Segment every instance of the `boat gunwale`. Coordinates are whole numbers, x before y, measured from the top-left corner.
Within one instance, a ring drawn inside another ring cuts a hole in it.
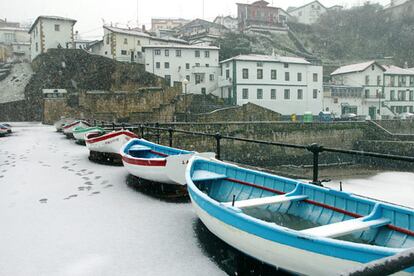
[[[100,136],[91,138],[89,140],[86,136],[85,142],[88,144],[94,144],[117,137],[124,134],[125,135],[131,138],[137,138],[138,136],[132,132],[131,132],[127,130],[123,130],[119,131],[115,131],[108,133],[106,133]]]

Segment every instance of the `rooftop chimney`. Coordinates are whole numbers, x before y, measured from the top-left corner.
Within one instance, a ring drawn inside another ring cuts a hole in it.
[[[142,32],[146,32],[146,28],[145,25],[142,25]]]

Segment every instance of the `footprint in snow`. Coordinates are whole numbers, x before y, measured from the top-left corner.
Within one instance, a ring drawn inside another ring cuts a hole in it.
[[[106,188],[114,187],[112,186],[114,185],[111,184],[107,185],[103,188],[107,189]]]
[[[48,199],[44,198],[42,199],[40,199],[39,202],[43,204],[46,203],[47,203]]]
[[[83,184],[87,185],[92,185],[94,184],[90,181],[88,181]]]
[[[92,192],[89,196],[91,196],[96,195],[101,193],[98,191],[94,191],[96,192]]]

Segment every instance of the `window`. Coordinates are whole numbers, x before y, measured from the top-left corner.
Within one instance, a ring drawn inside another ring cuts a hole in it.
[[[199,57],[198,58],[200,57],[200,52],[201,51],[197,50],[195,52],[195,57]]]
[[[110,41],[109,37],[110,38],[108,34],[106,37],[106,44],[109,44],[109,39]]]
[[[284,68],[289,68],[289,64],[288,63],[284,63]]]
[[[210,52],[209,51],[205,51],[205,58],[209,58],[210,56]]]
[[[196,63],[195,65],[196,67],[200,67],[200,63]]]
[[[127,55],[127,51],[125,50],[121,50],[121,55]]]
[[[204,96],[206,93],[206,88],[202,87],[204,88],[201,88],[201,92]]]
[[[186,68],[187,70],[190,69],[190,64],[188,63],[186,63]]]
[[[210,74],[209,77],[210,81],[214,81],[215,77],[214,74]]]
[[[176,50],[176,57],[181,57],[182,55],[181,50]]]
[[[186,79],[190,82],[191,81],[190,76],[191,75],[186,75]]]
[[[288,100],[289,98],[290,100],[290,90],[289,89],[285,89],[284,92],[284,99]]]
[[[247,88],[243,88],[242,93],[242,99],[248,99],[248,89]]]
[[[257,79],[263,79],[263,69],[257,69]]]
[[[60,25],[59,24],[55,24],[54,27],[55,32],[56,31],[60,31]]]
[[[369,85],[369,80],[370,82],[369,78],[369,75],[366,75],[365,78],[365,85]]]
[[[257,89],[257,99],[263,99],[263,89]]]
[[[380,86],[381,84],[381,76],[377,76],[377,85]]]
[[[395,86],[395,76],[391,76],[390,79],[390,86],[393,87]]]
[[[159,69],[160,69],[160,62],[156,62],[156,68]]]
[[[35,47],[36,49],[36,53],[38,50],[38,42],[36,42]]]
[[[398,100],[401,101],[405,101],[406,99],[406,94],[404,90],[399,90],[398,93]]]
[[[205,67],[209,67],[209,64],[205,64]]]
[[[402,87],[406,86],[406,77],[404,76],[400,76],[399,79],[399,86],[404,86]]]
[[[263,62],[257,62],[257,67],[263,67]]]
[[[271,89],[271,99],[275,100],[276,98],[276,89]]]
[[[285,81],[289,81],[290,80],[290,76],[289,72],[285,72]]]
[[[414,77],[412,76],[410,76],[410,86],[414,86]]]
[[[317,89],[313,89],[313,99],[317,99],[318,95],[318,90]]]
[[[167,69],[171,68],[170,67],[170,66],[169,62],[165,62],[164,64],[164,68]]]
[[[200,74],[196,74],[195,77],[195,82],[196,84],[200,84],[202,81],[202,75]]]
[[[374,71],[375,70],[375,66],[374,63],[371,67],[371,70]]]
[[[137,45],[141,45],[141,44],[140,40],[137,40]]]
[[[154,55],[161,55],[161,50],[157,49],[155,50],[154,51]]]
[[[165,51],[165,56],[168,57],[169,55],[169,50],[167,48]]]
[[[228,68],[226,71],[226,79],[229,79],[230,77],[230,72]]]
[[[396,99],[395,91],[393,90],[391,90],[390,93],[390,99],[391,101],[395,101]]]
[[[414,101],[414,91],[410,90],[412,91],[409,91],[409,101]]]
[[[128,44],[128,39],[126,38],[124,38],[124,44]]]
[[[276,80],[277,78],[277,70],[271,70],[271,78],[272,80]]]
[[[249,77],[249,73],[247,68],[243,68],[245,69],[242,69],[242,78],[244,79],[248,79]]]
[[[365,91],[365,98],[369,98],[370,92],[367,88]]]
[[[171,75],[165,75],[165,81],[167,86],[171,86]]]
[[[318,82],[318,74],[317,73],[313,73],[313,80],[314,82]]]
[[[300,81],[298,82],[302,81],[302,73],[297,73],[297,81]]]
[[[297,98],[298,100],[302,100],[303,98],[303,90],[302,89],[298,89],[297,92]]]

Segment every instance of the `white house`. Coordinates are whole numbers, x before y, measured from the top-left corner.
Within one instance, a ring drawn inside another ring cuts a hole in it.
[[[323,5],[323,4],[318,1],[312,1],[302,6],[294,8],[290,8],[289,7],[288,12],[292,17],[296,18],[297,22],[304,24],[312,24],[316,22],[320,17],[323,14],[330,10],[339,10],[343,7],[336,5],[335,6],[328,8]]]
[[[332,84],[325,87],[324,108],[338,115],[353,113],[363,116],[368,116],[372,119],[391,118],[403,112],[412,112],[414,104],[414,72],[410,70],[397,67],[398,66],[383,66],[374,61],[367,62],[349,65],[341,67],[336,70],[331,74]]]
[[[178,27],[182,26],[191,21],[189,20],[188,20],[180,18],[152,18],[151,21],[151,30],[154,32],[161,30],[169,30]]]
[[[250,55],[240,55],[221,62],[221,76],[219,80],[219,85],[222,98],[227,98],[234,103],[238,105],[242,105],[249,102],[256,104],[285,115],[289,115],[293,114],[302,115],[306,112],[311,112],[316,116],[322,109],[322,66],[314,65],[302,58],[278,56]]]
[[[230,16],[217,16],[213,22],[217,24],[218,24],[222,25],[228,29],[233,32],[237,32],[238,30],[238,19]]]
[[[185,78],[189,81],[187,88],[187,93],[200,94],[200,93],[207,94],[212,93],[217,95],[218,83],[218,76],[220,72],[219,61],[219,48],[211,46],[183,45],[148,45],[143,47],[145,54],[145,69],[149,72],[164,78],[171,86],[176,82],[182,82]],[[183,88],[185,93],[185,86]]]
[[[102,52],[104,56],[120,61],[129,62],[144,63],[144,60],[142,52],[142,45],[163,45],[168,44],[179,45],[188,44],[188,42],[180,39],[164,37],[162,38],[153,36],[138,29],[127,29],[109,26],[103,26],[104,32]]]
[[[22,28],[18,25],[16,26],[0,26],[0,44],[4,50],[4,55],[6,55],[8,59],[13,60],[18,60],[23,61],[30,60],[30,37],[28,33],[28,29]],[[2,58],[3,61],[6,58]]]
[[[71,48],[74,46],[73,27],[77,20],[62,17],[54,16],[39,16],[35,21],[31,27],[29,31],[31,43],[31,61],[40,54],[47,52],[48,49],[55,48]]]

